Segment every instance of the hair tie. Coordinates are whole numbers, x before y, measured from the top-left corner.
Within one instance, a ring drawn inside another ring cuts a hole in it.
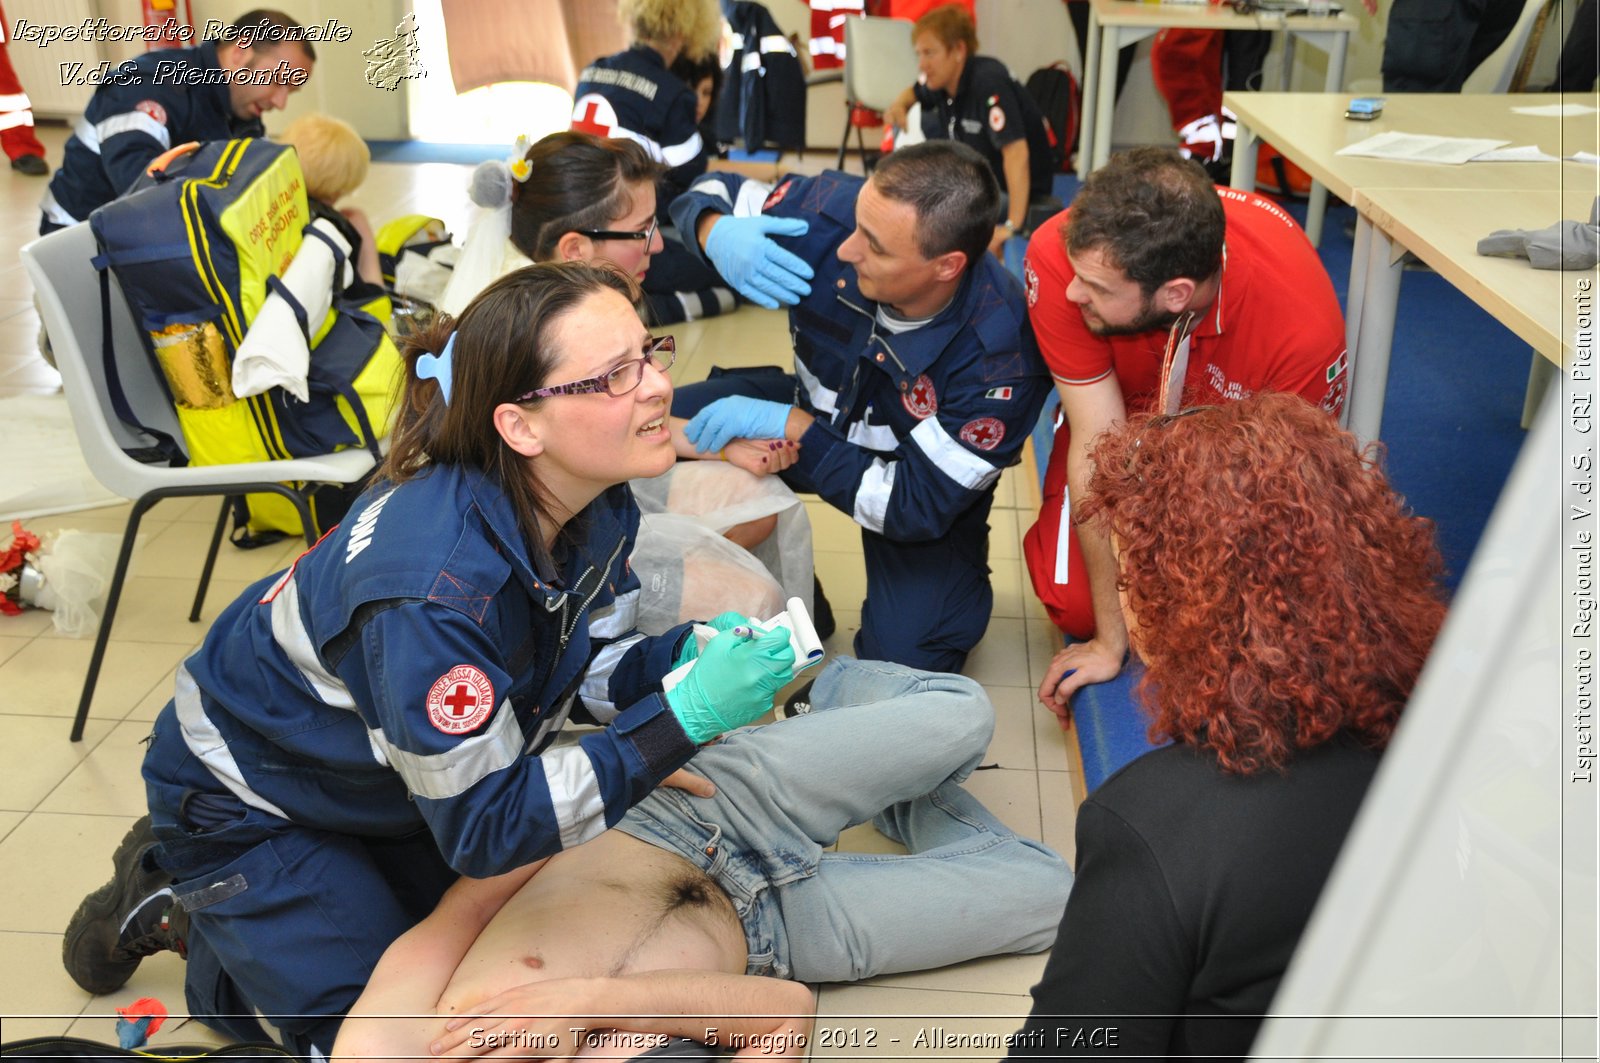
[[[531,174],[531,163],[525,158],[531,145],[528,135],[524,134],[518,136],[514,142],[511,155],[506,159],[506,164],[513,179],[519,183],[525,183]]]
[[[441,355],[436,356],[428,352],[417,357],[415,369],[418,379],[434,379],[437,383],[444,402],[448,407],[450,399],[453,370],[453,353],[458,332],[452,331]]]

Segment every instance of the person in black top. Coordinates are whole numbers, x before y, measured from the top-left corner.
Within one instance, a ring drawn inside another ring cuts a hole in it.
[[[921,130],[928,139],[954,139],[976,149],[990,165],[1006,198],[990,247],[997,255],[1007,237],[1026,234],[1029,204],[1049,199],[1059,157],[1044,117],[1028,93],[1001,61],[977,54],[978,42],[972,16],[959,4],[949,4],[931,10],[914,24],[912,35],[922,79],[906,90],[885,114],[886,123],[905,129],[910,104],[921,103]]]
[[[1081,519],[1102,521],[1117,548],[1131,643],[1147,666],[1139,691],[1154,717],[1150,737],[1174,742],[1130,763],[1089,796],[1077,814],[1075,883],[1025,1027],[1012,1037],[1012,1057],[1240,1058],[1247,1055],[1439,629],[1445,612],[1431,522],[1410,514],[1378,468],[1330,416],[1296,395],[1261,393],[1236,403],[1133,417],[1100,437]]]

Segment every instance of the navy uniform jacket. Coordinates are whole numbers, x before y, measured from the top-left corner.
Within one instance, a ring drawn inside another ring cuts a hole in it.
[[[706,169],[706,151],[695,118],[697,97],[694,89],[670,72],[658,51],[637,44],[626,51],[596,60],[581,72],[574,93],[575,100],[571,128],[604,137],[631,139],[643,145],[652,157],[669,167],[661,191],[659,211],[664,217],[667,204]]]
[[[62,164],[53,177],[41,206],[46,218],[63,226],[87,219],[94,209],[126,193],[153,159],[177,144],[264,136],[260,120],[238,118],[231,112],[228,84],[182,84],[183,78],[169,73],[157,82],[158,63],[177,63],[177,70],[219,70],[215,42],[206,42],[194,48],[151,51],[112,69],[107,81],[97,89],[64,148]]]
[[[1029,326],[1022,286],[989,254],[967,270],[952,302],[925,326],[895,335],[876,324],[877,304],[860,295],[854,269],[835,254],[855,227],[855,203],[864,178],[831,171],[816,177],[788,176],[767,196],[764,185],[727,173],[707,174],[672,205],[672,216],[681,233],[693,233],[704,211],[803,218],[810,224],[806,235],[776,241],[814,267],[811,293],[789,312],[801,406],[818,418],[802,439],[796,469],[821,495],[865,528],[897,541],[926,541],[944,536],[962,512],[992,491],[1003,469],[1016,462],[1052,385]]]
[[[1032,98],[1001,61],[985,56],[973,56],[967,62],[953,98],[919,83],[913,88],[922,108],[922,131],[927,138],[956,140],[975,149],[987,160],[1003,191],[1007,189],[1001,151],[1005,146],[1026,137],[1029,153],[1030,199],[1051,195],[1055,162],[1046,121]]]
[[[428,826],[445,860],[463,875],[490,876],[594,838],[696,751],[660,691],[687,626],[651,639],[632,631],[640,585],[627,565],[640,515],[626,486],[612,488],[575,520],[582,540],[560,565],[562,576],[536,573],[509,501],[495,480],[471,469],[441,465],[399,486],[379,482],[356,501],[348,518],[289,568],[254,585],[219,617],[201,648],[180,666],[173,706],[189,754],[209,771],[212,783],[246,804],[298,824],[358,836],[394,837]],[[571,745],[549,746],[576,699],[607,727]],[[156,780],[195,769],[147,762],[146,776]]]

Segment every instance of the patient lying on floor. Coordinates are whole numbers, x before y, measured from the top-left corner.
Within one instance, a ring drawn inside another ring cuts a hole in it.
[[[494,880],[461,880],[431,915],[390,947],[341,1031],[334,1052],[340,1059],[501,1053],[520,1057],[667,1054],[662,1044],[674,1036],[743,1050],[752,1059],[805,1055],[813,1006],[805,981],[840,981],[937,966],[985,955],[1047,949],[1065,902],[1072,874],[1055,852],[1013,833],[959,785],[988,749],[994,713],[980,686],[964,678],[845,658],[831,662],[817,679],[812,713],[735,733],[700,752],[689,767],[716,789],[709,797],[660,788],[602,836]],[[867,860],[825,851],[843,829],[868,820],[909,851]]]

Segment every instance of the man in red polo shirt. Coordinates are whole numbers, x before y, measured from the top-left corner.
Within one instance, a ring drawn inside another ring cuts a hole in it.
[[[1344,404],[1347,378],[1343,320],[1330,279],[1300,227],[1277,206],[1261,197],[1212,185],[1200,166],[1167,149],[1143,148],[1121,154],[1090,176],[1071,206],[1035,231],[1026,254],[1025,278],[1031,323],[1062,400],[1063,419],[1055,435],[1040,517],[1025,536],[1024,553],[1034,588],[1058,627],[1081,641],[1058,652],[1040,687],[1040,700],[1065,721],[1070,695],[1083,686],[1112,679],[1119,673],[1129,645],[1116,587],[1117,567],[1108,538],[1094,526],[1072,526],[1069,500],[1083,497],[1090,472],[1089,446],[1102,431],[1132,412],[1238,400],[1263,389],[1296,393],[1336,415]]]

